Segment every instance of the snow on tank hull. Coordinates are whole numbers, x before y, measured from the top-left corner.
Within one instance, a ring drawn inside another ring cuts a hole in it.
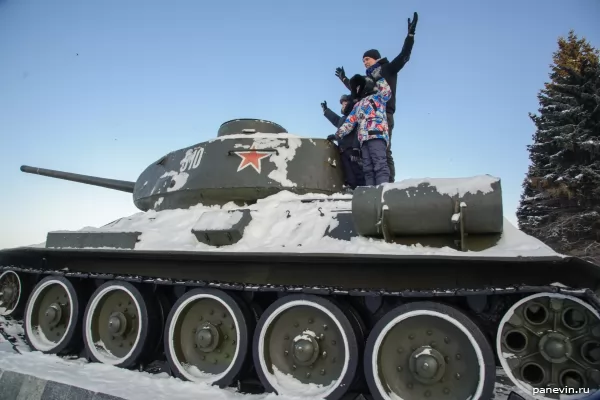
[[[338,400],[350,394],[368,393],[376,399],[466,398],[487,400],[493,396],[496,367],[502,368],[520,393],[531,395],[531,388],[578,386],[594,391],[600,388],[600,313],[600,266],[556,253],[537,240],[524,234],[503,218],[500,179],[485,175],[467,178],[409,180],[377,187],[358,188],[354,194],[295,193],[285,189],[252,202],[243,194],[245,206],[232,201],[217,205],[197,204],[183,208],[174,207],[188,200],[174,196],[151,209],[94,229],[50,232],[44,247],[24,247],[0,251],[0,283],[5,316],[23,317],[27,340],[33,348],[49,353],[72,354],[82,350],[93,361],[129,368],[154,360],[162,361],[173,376],[225,387],[258,378],[263,390],[292,395],[311,395]],[[127,182],[97,181],[102,185],[127,189]],[[164,192],[139,196],[156,204]],[[330,166],[323,165],[313,173],[323,176]],[[181,183],[181,172],[164,178]],[[177,162],[175,157],[164,162],[170,171]],[[162,190],[166,181],[156,181],[153,188]],[[164,174],[150,166],[148,176]],[[554,399],[554,394],[540,394],[541,399]],[[226,128],[220,138],[232,138]],[[573,399],[590,397],[585,391]]]

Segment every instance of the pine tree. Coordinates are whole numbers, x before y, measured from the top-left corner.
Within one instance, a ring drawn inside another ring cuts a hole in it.
[[[553,55],[550,78],[538,95],[540,104],[539,115],[529,114],[536,127],[532,145],[528,146],[531,163],[524,183],[520,206],[517,211],[520,230],[538,238],[559,252],[579,256],[600,264],[600,71],[599,52],[584,39],[579,39],[571,30],[567,38],[558,38],[558,49]]]

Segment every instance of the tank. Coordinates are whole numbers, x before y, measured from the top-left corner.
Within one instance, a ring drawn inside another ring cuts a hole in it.
[[[34,350],[60,355],[83,354],[91,361],[132,369],[152,363],[161,365],[160,370],[182,379],[245,391],[262,391],[294,396],[311,395],[331,399],[493,399],[498,372],[515,387],[513,396],[535,392],[538,399],[558,399],[552,388],[568,388],[575,399],[591,397],[600,387],[600,266],[555,252],[536,239],[521,232],[503,217],[501,179],[487,174],[469,177],[408,179],[398,182],[346,191],[336,144],[321,138],[292,135],[275,122],[253,119],[238,119],[223,123],[214,139],[168,153],[142,171],[135,183],[26,166],[21,171],[130,193],[139,212],[96,228],[48,232],[45,244],[0,250],[0,311],[3,317],[23,322],[25,340]]]

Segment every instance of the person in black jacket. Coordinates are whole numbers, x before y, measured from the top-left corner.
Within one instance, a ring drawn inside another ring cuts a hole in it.
[[[352,132],[341,139],[338,143],[345,181],[345,185],[354,190],[358,186],[364,186],[365,182],[361,164],[360,147],[356,127]],[[327,107],[326,100],[321,105],[325,116],[337,129],[343,124],[357,102],[348,95],[344,94],[340,99],[342,116],[341,117]],[[328,140],[333,141],[338,139],[333,135],[329,135]]]
[[[387,159],[390,172],[390,182],[395,182],[395,167],[391,151],[392,131],[394,127],[394,117],[396,101],[397,74],[409,60],[413,48],[415,31],[418,19],[418,15],[415,11],[412,22],[408,17],[408,33],[406,37],[400,54],[390,62],[386,58],[382,58],[378,50],[374,49],[366,51],[363,55],[363,64],[367,69],[366,73],[369,77],[372,71],[379,66],[381,66],[381,73],[391,87],[392,93],[391,99],[387,102],[386,113],[389,130],[389,144],[387,150]],[[343,66],[336,69],[336,75],[344,84],[350,90],[350,81],[346,76]]]

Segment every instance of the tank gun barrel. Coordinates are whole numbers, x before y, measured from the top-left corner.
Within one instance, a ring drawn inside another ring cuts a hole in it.
[[[23,172],[41,175],[59,179],[67,180],[86,184],[98,186],[110,189],[133,193],[134,191],[135,182],[111,179],[97,177],[72,173],[54,170],[40,168],[24,165],[19,169]]]

